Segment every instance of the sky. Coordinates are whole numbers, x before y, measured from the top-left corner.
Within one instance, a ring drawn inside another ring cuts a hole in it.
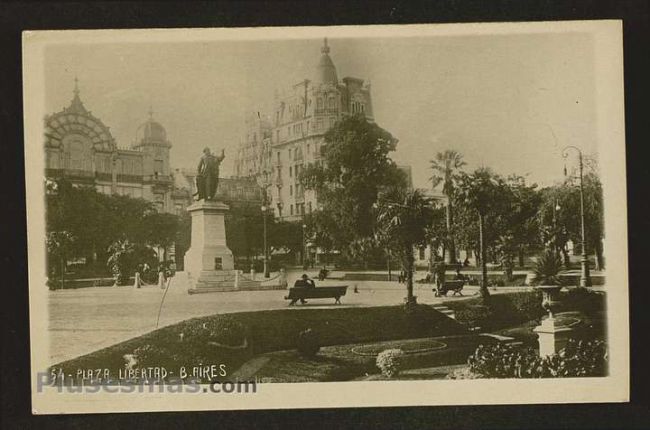
[[[570,144],[582,148],[585,153],[596,157],[596,126],[594,46],[591,36],[585,33],[544,33],[538,34],[372,38],[329,38],[330,55],[337,69],[339,80],[348,75],[371,81],[375,122],[399,139],[396,152],[390,156],[400,165],[411,165],[415,187],[429,188],[430,160],[444,149],[455,149],[464,155],[468,171],[484,165],[503,175],[517,173],[543,186],[563,179],[562,148]],[[86,107],[109,127],[120,148],[132,145],[138,127],[147,119],[150,106],[172,144],[171,161],[174,167],[194,167],[204,147],[227,151],[221,174],[232,175],[236,148],[245,132],[244,119],[248,112],[270,113],[275,92],[312,76],[320,57],[321,39],[289,39],[162,43],[97,43],[49,45],[45,52],[45,106],[48,113],[58,112],[72,100],[75,75],[79,81],[80,96]],[[572,157],[566,163],[570,170],[577,161]]]

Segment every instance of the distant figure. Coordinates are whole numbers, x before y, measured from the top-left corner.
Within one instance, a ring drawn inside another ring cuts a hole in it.
[[[466,276],[460,273],[462,267],[460,265],[456,267],[456,269],[455,280],[459,280],[466,281]]]
[[[307,274],[303,274],[300,279],[296,280],[294,284],[294,288],[315,288],[315,283],[312,279],[311,280]],[[303,304],[307,303],[307,301],[301,298],[301,303]]]
[[[446,267],[444,262],[438,262],[434,268],[435,272],[436,284],[437,288],[441,288],[444,284]]]
[[[404,283],[406,279],[406,274],[404,270],[401,270],[398,277],[398,283]]]
[[[321,281],[325,280],[329,272],[324,265],[323,267],[319,272],[318,277],[319,281]]]
[[[470,263],[469,259],[470,258],[466,257],[463,262],[463,266],[466,267],[468,267]]]

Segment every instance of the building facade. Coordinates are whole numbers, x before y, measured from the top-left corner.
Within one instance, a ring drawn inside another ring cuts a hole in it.
[[[120,147],[105,124],[83,105],[76,80],[73,97],[69,106],[60,111],[45,117],[45,137],[46,177],[51,179],[64,177],[76,186],[90,186],[103,193],[111,195],[125,195],[153,202],[159,211],[180,215],[193,200],[196,171],[189,169],[173,168],[170,157],[171,143],[163,126],[153,119],[153,111],[149,111],[149,119],[137,128],[134,140],[129,147]],[[229,202],[246,202],[254,204],[262,204],[261,191],[252,178],[221,178],[217,198]]]
[[[111,195],[124,195],[153,202],[158,211],[182,215],[192,202],[195,191],[195,170],[173,168],[170,159],[171,143],[163,126],[153,119],[153,111],[149,111],[149,119],[136,129],[135,138],[129,147],[119,147],[109,128],[86,108],[81,99],[76,79],[71,103],[60,111],[46,116],[44,120],[45,131],[44,144],[46,167],[46,179],[64,178],[75,186],[93,187],[99,192]],[[262,204],[262,192],[256,182],[249,178],[221,178],[217,198],[228,203],[240,202],[258,205]],[[169,257],[175,259],[175,245],[166,250]]]
[[[46,116],[45,121],[45,141],[46,177],[51,178],[65,177],[74,185],[92,186],[101,193],[124,195],[154,202],[159,211],[172,212],[178,201],[186,201],[189,195],[185,193],[173,193],[174,182],[170,165],[170,151],[172,144],[167,138],[165,128],[154,120],[151,111],[149,119],[138,127],[133,144],[127,148],[118,146],[108,127],[83,105],[77,84],[75,83],[74,95],[70,105],[59,112]]]
[[[264,191],[266,202],[277,218],[290,221],[296,220],[316,209],[318,202],[313,191],[303,189],[297,178],[306,164],[321,162],[325,144],[324,135],[340,118],[346,115],[362,114],[370,121],[374,121],[370,84],[359,78],[347,77],[339,80],[336,68],[330,56],[330,48],[325,38],[321,51],[321,56],[311,79],[304,79],[281,93],[276,93],[273,112],[269,115],[253,114],[246,118],[246,134],[240,143],[235,163],[235,176],[253,178]]]

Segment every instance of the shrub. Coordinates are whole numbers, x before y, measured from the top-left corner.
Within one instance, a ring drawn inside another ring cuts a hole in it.
[[[247,331],[245,326],[231,316],[225,315],[218,318],[210,319],[201,324],[196,323],[184,330],[184,337],[188,342],[197,343],[215,342],[222,345],[234,347],[243,345],[247,336]]]
[[[382,374],[388,378],[392,378],[398,375],[399,372],[402,365],[402,358],[404,354],[401,349],[388,349],[378,354],[376,361],[376,366],[380,369]]]
[[[469,326],[478,326],[485,330],[494,330],[506,327],[511,327],[528,321],[540,319],[545,313],[541,305],[541,292],[523,292],[494,295],[489,298],[488,302],[484,304],[480,299],[473,299],[455,302],[448,302],[445,304],[456,312],[456,320]]]
[[[297,340],[297,352],[304,357],[311,358],[315,356],[318,352],[320,350],[320,346],[318,338],[314,331],[310,329],[307,329],[299,332]]]
[[[536,262],[535,267],[533,271],[534,276],[533,285],[562,285],[562,280],[559,276],[559,274],[562,269],[562,262],[557,253],[552,250],[548,250],[540,256]]]
[[[584,377],[605,376],[607,371],[607,348],[604,341],[596,340],[590,342],[569,340],[566,347],[557,354],[541,358],[533,348],[521,348],[510,345],[500,344],[486,346],[480,345],[468,359],[469,371],[477,377],[488,378],[531,378],[554,377]]]
[[[586,288],[579,287],[570,289],[563,296],[561,300],[561,305],[562,309],[571,310],[575,310],[583,312],[587,315],[592,316],[605,310],[605,296],[604,294],[591,291]]]
[[[486,323],[493,321],[493,314],[490,307],[481,305],[470,305],[461,307],[455,311],[456,320],[465,324],[470,327],[484,327]]]

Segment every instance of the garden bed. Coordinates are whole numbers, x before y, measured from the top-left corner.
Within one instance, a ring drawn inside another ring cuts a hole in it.
[[[365,379],[372,375],[379,377],[379,370],[376,366],[376,353],[393,348],[401,348],[407,351],[402,361],[402,369],[407,370],[464,364],[471,353],[480,345],[494,345],[498,341],[490,336],[465,335],[383,342],[368,344],[338,345],[322,348],[314,358],[306,358],[294,351],[279,351],[263,355],[269,360],[253,375],[255,379],[265,382],[279,383],[348,381],[361,378]],[[373,354],[357,354],[358,350],[372,350]],[[440,375],[440,379],[447,375]]]
[[[112,376],[126,365],[124,355],[136,355],[138,367],[164,367],[168,370],[184,366],[189,368],[203,364],[224,364],[229,374],[254,356],[268,352],[294,349],[299,331],[311,328],[316,334],[322,346],[353,344],[433,336],[462,334],[467,333],[465,327],[428,306],[421,304],[413,314],[406,314],[402,306],[362,308],[277,310],[227,314],[191,319],[53,366],[68,374],[74,374],[79,369],[109,369]],[[245,344],[246,348],[231,348]]]
[[[481,298],[474,298],[458,301],[446,301],[445,305],[455,312],[456,320],[471,328],[477,327],[484,331],[492,331],[515,327],[525,324],[534,324],[539,322],[542,317],[546,315],[546,311],[541,307],[542,299],[541,291],[531,291],[491,295],[486,304]],[[604,294],[580,288],[573,288],[560,293],[560,304],[557,311],[562,312],[576,311],[581,312],[591,319],[598,320],[605,320],[605,312],[606,298]]]

